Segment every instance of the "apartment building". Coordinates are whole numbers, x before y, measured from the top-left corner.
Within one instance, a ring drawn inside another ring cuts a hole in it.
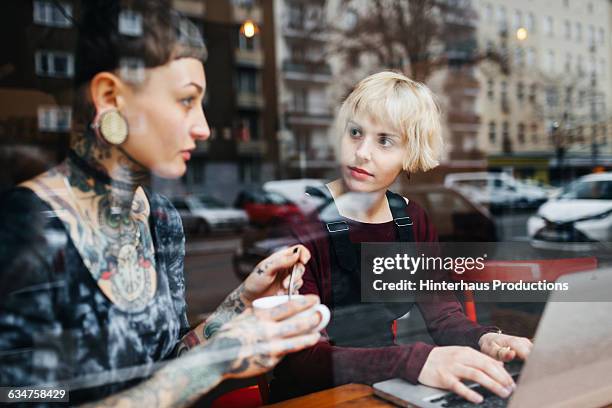
[[[333,82],[332,69],[325,52],[329,38],[327,31],[326,10],[327,2],[323,0],[310,1],[302,0],[274,0],[274,8],[276,27],[276,65],[278,73],[277,84],[278,88],[279,138],[280,159],[284,177],[326,176],[333,169],[335,164],[329,134],[333,121],[333,110],[334,104],[330,95],[330,86]]]
[[[535,176],[545,181],[559,164],[585,171],[597,165],[612,165],[612,128],[609,121],[612,113],[611,42],[611,14],[612,3],[608,0],[520,0],[510,3],[499,0],[477,0],[473,2],[479,14],[477,36],[480,49],[502,57],[502,65],[490,62],[480,63],[479,72],[480,91],[477,104],[481,122],[477,143],[489,154],[489,166],[496,168],[510,167],[526,176]]]

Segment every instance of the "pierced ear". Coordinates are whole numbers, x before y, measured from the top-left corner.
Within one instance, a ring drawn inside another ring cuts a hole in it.
[[[120,79],[114,74],[107,72],[101,72],[94,76],[90,83],[89,89],[92,102],[95,108],[97,113],[101,113],[110,109],[118,109],[121,101],[121,94],[123,85]]]

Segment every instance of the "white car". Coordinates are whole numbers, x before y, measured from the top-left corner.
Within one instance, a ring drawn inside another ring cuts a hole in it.
[[[280,194],[296,204],[304,215],[308,215],[318,208],[318,206],[325,202],[323,198],[306,194],[306,189],[309,187],[325,188],[325,181],[322,179],[288,179],[284,180],[274,180],[263,183],[263,188],[265,191],[274,192]]]
[[[537,214],[528,219],[527,229],[533,245],[540,248],[568,250],[585,250],[607,247],[612,240],[612,172],[584,176],[565,187],[556,198],[550,200],[540,207]]]
[[[487,207],[493,211],[502,209],[507,207],[526,208],[535,208],[547,200],[548,196],[546,191],[540,187],[522,182],[507,174],[497,172],[471,172],[467,173],[453,173],[446,175],[444,182],[444,186],[459,190],[476,202]]]
[[[183,198],[177,198],[172,200],[173,204],[180,214],[183,221],[184,229],[191,232],[201,232],[206,233],[218,230],[233,230],[240,231],[246,227],[249,221],[247,213],[243,210],[229,207],[220,201],[210,196],[187,196]]]

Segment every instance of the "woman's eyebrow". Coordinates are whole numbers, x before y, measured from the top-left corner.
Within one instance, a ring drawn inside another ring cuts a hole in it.
[[[199,94],[203,93],[203,86],[197,83],[193,82],[190,82],[183,86],[186,87],[193,86],[197,88]]]

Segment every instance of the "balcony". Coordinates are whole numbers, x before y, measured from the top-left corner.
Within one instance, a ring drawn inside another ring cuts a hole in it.
[[[239,156],[262,156],[266,154],[267,148],[265,141],[261,140],[253,140],[249,141],[241,141],[237,143],[237,152]]]
[[[332,125],[333,121],[333,117],[331,114],[323,113],[313,113],[305,111],[297,111],[288,111],[286,114],[286,122],[288,126],[292,127],[328,127]]]
[[[328,36],[325,32],[326,27],[324,22],[320,22],[316,24],[309,22],[306,24],[299,22],[286,21],[283,25],[282,30],[282,35],[289,39],[306,40],[320,42],[324,42],[328,40]]]
[[[237,98],[237,104],[239,108],[246,109],[254,109],[259,110],[264,108],[265,104],[263,96],[259,94],[250,92],[238,91]]]
[[[251,50],[235,49],[235,59],[237,64],[244,66],[259,68],[263,67],[264,61],[264,55],[261,49],[255,50]]]
[[[262,9],[257,6],[248,7],[244,6],[236,5],[232,8],[232,15],[233,21],[241,24],[245,21],[250,19],[258,24],[262,24],[263,20],[263,16]]]
[[[282,66],[285,80],[290,80],[303,82],[320,83],[326,84],[331,82],[332,78],[332,74],[330,65],[324,62],[320,63],[308,62],[309,63],[300,62],[296,62],[289,60],[284,60]]]

